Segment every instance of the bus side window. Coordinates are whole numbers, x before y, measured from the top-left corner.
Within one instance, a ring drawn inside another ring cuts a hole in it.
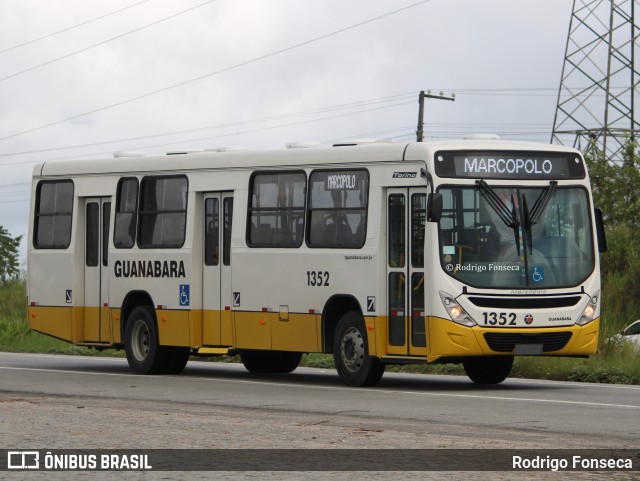
[[[114,235],[114,246],[117,248],[131,248],[135,243],[135,238],[137,218],[136,214],[138,197],[138,178],[124,178],[120,180],[117,190]]]
[[[71,180],[61,181],[43,181],[38,184],[36,194],[36,201],[34,229],[34,247],[38,249],[65,249],[69,247],[71,239],[72,214],[74,195],[74,186]]]
[[[223,200],[223,265],[228,266],[230,265],[231,257],[230,258],[231,250],[231,239],[233,215],[233,197],[228,197]]]
[[[309,186],[308,216],[310,220],[307,241],[308,246],[312,248],[347,248],[358,249],[364,245],[366,238],[369,175],[366,170],[316,170],[310,175]]]
[[[152,177],[143,177],[141,182],[138,233],[138,247],[143,248],[179,248],[183,246],[185,239],[187,207],[188,182],[186,176],[174,176]]]
[[[219,242],[219,230],[220,226],[219,211],[219,202],[217,198],[208,198],[205,202],[205,253],[204,257],[205,265],[210,266],[217,266],[219,263],[219,253],[220,249]]]
[[[247,225],[247,244],[252,247],[299,247],[303,242],[305,202],[306,173],[298,171],[293,172],[261,172],[253,175],[250,184],[250,192],[249,213]]]

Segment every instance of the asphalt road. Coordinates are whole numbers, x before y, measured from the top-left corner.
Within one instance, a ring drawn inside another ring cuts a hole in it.
[[[298,414],[341,416],[356,420],[377,420],[418,425],[439,425],[456,426],[460,429],[504,429],[513,432],[538,432],[547,435],[569,435],[576,439],[584,439],[585,445],[640,447],[640,386],[611,385],[510,379],[492,388],[477,387],[465,377],[451,376],[386,373],[378,387],[357,389],[343,386],[333,370],[301,368],[288,375],[250,375],[242,365],[191,361],[180,376],[143,376],[131,374],[124,359],[45,355],[0,353],[0,394],[19,393],[46,396],[55,396],[159,402],[278,413],[292,416]]]

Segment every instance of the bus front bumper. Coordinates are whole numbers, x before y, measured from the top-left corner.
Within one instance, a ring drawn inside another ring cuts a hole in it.
[[[429,338],[429,348],[428,362],[433,362],[443,358],[495,355],[510,355],[522,353],[526,355],[571,356],[587,356],[597,352],[600,319],[597,318],[584,326],[577,325],[548,328],[487,328],[476,326],[470,328],[440,317],[430,317],[427,323]]]

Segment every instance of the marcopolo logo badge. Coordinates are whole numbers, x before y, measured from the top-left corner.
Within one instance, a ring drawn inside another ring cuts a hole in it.
[[[534,319],[532,315],[531,314],[527,314],[524,319],[525,323],[528,325],[532,324]]]

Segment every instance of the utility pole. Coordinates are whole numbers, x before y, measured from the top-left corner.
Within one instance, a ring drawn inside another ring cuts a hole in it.
[[[425,98],[444,100],[455,101],[455,93],[450,96],[445,96],[441,91],[439,95],[434,95],[429,91],[425,93],[424,91],[420,91],[419,96],[419,109],[417,131],[416,133],[417,137],[417,142],[423,142],[423,135],[424,113],[424,102]]]

